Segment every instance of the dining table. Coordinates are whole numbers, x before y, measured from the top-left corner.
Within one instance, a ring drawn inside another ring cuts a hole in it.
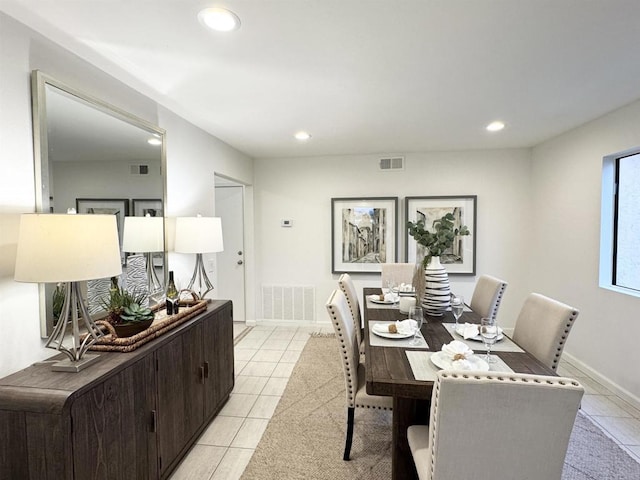
[[[397,340],[382,338],[372,332],[372,326],[381,322],[393,322],[409,318],[407,314],[399,311],[398,303],[387,304],[375,303],[375,295],[379,296],[383,291],[379,288],[364,288],[363,306],[366,383],[367,394],[393,397],[392,430],[392,479],[399,480],[418,479],[407,438],[407,430],[409,426],[417,424],[427,425],[429,420],[432,391],[436,374],[417,380],[409,358],[430,355],[412,352],[438,352],[455,338],[462,340],[452,329],[455,322],[453,315],[449,310],[440,316],[432,316],[425,313],[420,335],[423,339],[422,344],[418,346],[411,345],[410,339]],[[556,376],[556,373],[510,339],[505,335],[505,340],[497,343],[491,353],[504,370],[522,373]],[[466,306],[458,322],[479,324],[481,319],[479,315]],[[485,354],[486,350],[482,342],[465,341],[472,346],[475,354]],[[435,372],[438,367],[432,366]]]

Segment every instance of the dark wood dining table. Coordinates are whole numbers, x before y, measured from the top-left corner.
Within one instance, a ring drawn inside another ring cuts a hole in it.
[[[364,328],[366,379],[366,390],[369,394],[393,397],[392,452],[392,467],[394,480],[418,479],[407,440],[407,427],[416,424],[428,424],[433,382],[416,380],[406,355],[406,349],[401,347],[385,346],[371,346],[369,334],[369,321],[394,321],[408,318],[396,308],[368,307],[367,296],[381,293],[381,288],[364,288]],[[435,352],[441,350],[442,346],[452,341],[452,336],[443,324],[456,322],[451,312],[447,312],[442,316],[437,317],[425,315],[425,320],[421,332],[428,345],[428,349],[421,350]],[[491,352],[503,360],[514,372],[555,376],[557,374],[526,352]],[[480,323],[480,316],[472,311],[465,311],[459,321],[470,323]]]

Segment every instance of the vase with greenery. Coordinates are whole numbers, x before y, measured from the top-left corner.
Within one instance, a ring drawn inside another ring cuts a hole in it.
[[[448,213],[433,221],[431,229],[427,230],[423,221],[413,222],[408,221],[407,226],[409,233],[416,241],[420,245],[424,247],[426,253],[422,263],[425,271],[424,291],[422,295],[422,304],[427,314],[435,316],[442,316],[449,306],[450,292],[448,274],[440,262],[440,257],[453,247],[455,241],[461,236],[471,235],[466,225],[456,226],[454,213]]]
[[[456,227],[454,213],[447,213],[440,218],[433,221],[431,229],[427,230],[423,221],[413,222],[407,222],[407,227],[410,235],[415,239],[417,243],[425,248],[426,254],[423,261],[423,266],[426,267],[432,257],[439,257],[453,247],[454,242],[461,236],[471,235],[468,227],[464,225]]]

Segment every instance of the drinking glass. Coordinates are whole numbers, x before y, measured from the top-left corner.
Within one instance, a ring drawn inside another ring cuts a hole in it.
[[[409,318],[414,320],[417,326],[416,327],[413,338],[410,343],[410,345],[420,345],[421,343],[419,339],[418,340],[418,335],[421,330],[422,325],[424,320],[423,309],[419,306],[411,306],[409,309]]]
[[[485,360],[489,363],[495,363],[496,359],[490,356],[491,348],[497,341],[498,333],[498,327],[496,319],[492,318],[481,318],[480,334],[484,344],[487,349]]]
[[[464,308],[464,300],[462,296],[453,296],[451,300],[451,305],[452,313],[455,318],[455,331],[458,332],[459,323],[459,319],[462,315]]]

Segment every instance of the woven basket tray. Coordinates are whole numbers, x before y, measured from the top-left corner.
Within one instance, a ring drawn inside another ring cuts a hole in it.
[[[116,333],[112,325],[108,322],[100,320],[95,322],[99,327],[108,332],[105,336],[101,337],[89,348],[90,350],[105,351],[130,352],[165,333],[173,329],[207,309],[207,300],[181,302],[181,309],[179,313],[175,315],[167,316],[166,311],[164,307],[156,311],[154,320],[149,328],[131,337],[119,338]],[[185,302],[187,306],[183,306]]]

